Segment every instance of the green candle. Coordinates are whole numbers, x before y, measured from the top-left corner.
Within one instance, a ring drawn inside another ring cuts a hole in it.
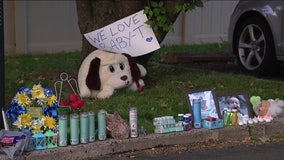
[[[106,111],[104,110],[100,110],[98,113],[98,139],[101,140],[105,140],[106,138]]]
[[[95,115],[93,111],[89,111],[88,114],[89,129],[89,142],[94,142],[95,140]]]
[[[75,114],[71,114],[70,123],[71,136],[69,137],[71,137],[70,140],[71,145],[74,145],[79,144],[79,118],[78,114],[74,113]]]
[[[80,143],[88,143],[89,136],[88,135],[89,131],[88,130],[88,113],[86,112],[82,112],[80,115]]]
[[[59,118],[59,123],[58,121],[59,125],[59,146],[67,146],[67,115],[61,115]]]

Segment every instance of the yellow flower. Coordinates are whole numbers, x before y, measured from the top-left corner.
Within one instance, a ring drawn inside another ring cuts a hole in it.
[[[25,92],[21,93],[16,94],[16,98],[18,102],[19,105],[24,106],[28,106],[32,103],[31,102],[29,98],[26,94]]]
[[[44,122],[44,126],[50,129],[51,129],[55,128],[56,122],[56,121],[53,117],[47,116],[43,117],[45,118]]]
[[[21,121],[18,117],[17,121],[16,121],[12,124],[15,125],[20,129],[24,127],[21,125]]]
[[[29,114],[22,114],[18,117],[18,121],[17,126],[20,126],[24,128],[29,127],[31,126],[31,122],[32,118]]]
[[[37,84],[39,85],[34,85],[32,89],[31,90],[31,94],[33,99],[37,99],[35,98],[40,99],[41,99],[45,98],[44,91],[44,90],[41,85],[42,84]]]
[[[44,122],[40,119],[33,119],[32,124],[32,133],[35,134],[39,132],[43,132],[43,127],[42,129],[43,123]]]
[[[54,105],[53,104],[53,102],[55,102],[57,98],[55,95],[53,95],[51,96],[46,98],[46,103],[50,106]]]
[[[43,127],[39,124],[35,124],[33,127],[32,133],[35,134],[39,132],[42,132],[41,127]]]

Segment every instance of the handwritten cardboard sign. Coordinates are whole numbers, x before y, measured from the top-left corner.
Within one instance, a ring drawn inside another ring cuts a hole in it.
[[[151,27],[145,23],[147,20],[145,13],[144,15],[143,10],[124,18],[109,25],[94,31],[84,34],[85,38],[95,47],[99,49],[106,50],[111,52],[122,53],[127,53],[134,57],[146,54],[156,50],[160,48],[160,46]]]

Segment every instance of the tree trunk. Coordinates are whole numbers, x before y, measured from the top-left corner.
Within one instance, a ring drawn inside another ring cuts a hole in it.
[[[78,20],[79,22],[79,28],[82,35],[82,54],[84,58],[96,48],[90,45],[88,41],[84,38],[83,34],[103,27],[123,18],[135,13],[141,10],[143,10],[145,5],[147,5],[148,1],[134,0],[122,0],[124,1],[116,0],[76,0]],[[175,4],[180,3],[185,1],[183,0],[178,0],[174,1],[168,0],[165,3],[165,7],[169,15],[168,15],[171,19],[173,23],[178,15],[173,12]],[[136,57],[135,58],[136,61],[146,67],[149,60],[153,54],[153,52],[148,54]],[[154,31],[156,36],[159,43],[161,43],[166,36],[167,32],[160,30]]]
[[[95,49],[87,40],[84,36],[84,34],[89,32],[93,31],[94,27],[93,28],[94,24],[93,18],[94,19],[93,13],[92,2],[91,0],[77,0],[76,3],[77,7],[78,23],[79,28],[81,33],[82,39],[82,54],[83,58],[85,57]]]

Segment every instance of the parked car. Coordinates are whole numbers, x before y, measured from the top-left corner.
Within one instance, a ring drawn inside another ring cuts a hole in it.
[[[284,10],[284,1],[278,0],[262,0],[256,1],[250,0],[240,0],[234,10],[231,16],[229,28],[228,33],[228,38],[230,45],[230,53],[236,55],[238,62],[242,69],[252,74],[257,75],[266,75],[272,72],[277,66],[279,69],[279,64],[284,61]]]

